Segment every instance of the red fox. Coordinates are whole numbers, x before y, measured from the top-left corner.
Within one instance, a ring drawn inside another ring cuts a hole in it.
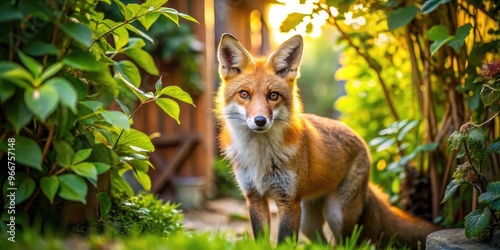
[[[303,38],[299,35],[293,36],[267,57],[255,58],[231,35],[223,34],[217,52],[221,82],[215,102],[215,114],[220,130],[218,138],[223,153],[231,162],[236,179],[247,200],[254,237],[261,237],[270,222],[268,199],[272,199],[277,203],[279,218],[278,243],[293,235],[298,235],[299,230],[311,240],[326,241],[322,228],[326,220],[337,241],[343,236],[350,235],[356,224],[364,225],[360,237],[384,244],[394,235],[401,241],[415,248],[424,245],[427,234],[438,229],[436,225],[408,214],[390,205],[387,198],[369,180],[371,158],[365,142],[351,129],[339,121],[304,113],[296,82],[303,50]]]

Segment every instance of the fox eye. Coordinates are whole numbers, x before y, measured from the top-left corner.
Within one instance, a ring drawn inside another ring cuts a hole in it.
[[[249,99],[250,96],[248,92],[246,91],[241,91],[240,90],[239,95],[242,99]]]
[[[279,98],[279,94],[276,92],[271,92],[268,97],[269,100],[274,101],[278,100]]]

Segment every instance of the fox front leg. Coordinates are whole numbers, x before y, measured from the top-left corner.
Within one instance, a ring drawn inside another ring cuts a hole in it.
[[[264,237],[266,228],[266,226],[269,231],[270,219],[270,214],[268,200],[255,192],[252,192],[246,195],[253,233],[255,239]]]
[[[279,211],[280,221],[278,235],[278,243],[284,242],[287,237],[294,237],[297,242],[300,225],[301,215],[301,211],[300,200],[296,201],[285,202],[277,204]]]

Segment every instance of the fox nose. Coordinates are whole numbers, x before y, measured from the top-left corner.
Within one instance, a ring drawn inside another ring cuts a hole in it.
[[[258,116],[254,118],[254,122],[257,126],[262,127],[265,125],[266,125],[267,121],[267,119],[263,116]]]

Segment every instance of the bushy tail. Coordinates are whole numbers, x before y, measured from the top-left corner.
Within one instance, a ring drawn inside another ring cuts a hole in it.
[[[383,245],[390,241],[391,237],[395,236],[396,239],[414,249],[425,249],[425,241],[428,234],[439,229],[439,227],[427,221],[409,214],[396,207],[391,206],[386,195],[377,187],[371,184],[369,186],[363,213],[360,223],[364,225],[363,231],[361,233],[362,238],[370,239],[373,241],[377,241]]]

